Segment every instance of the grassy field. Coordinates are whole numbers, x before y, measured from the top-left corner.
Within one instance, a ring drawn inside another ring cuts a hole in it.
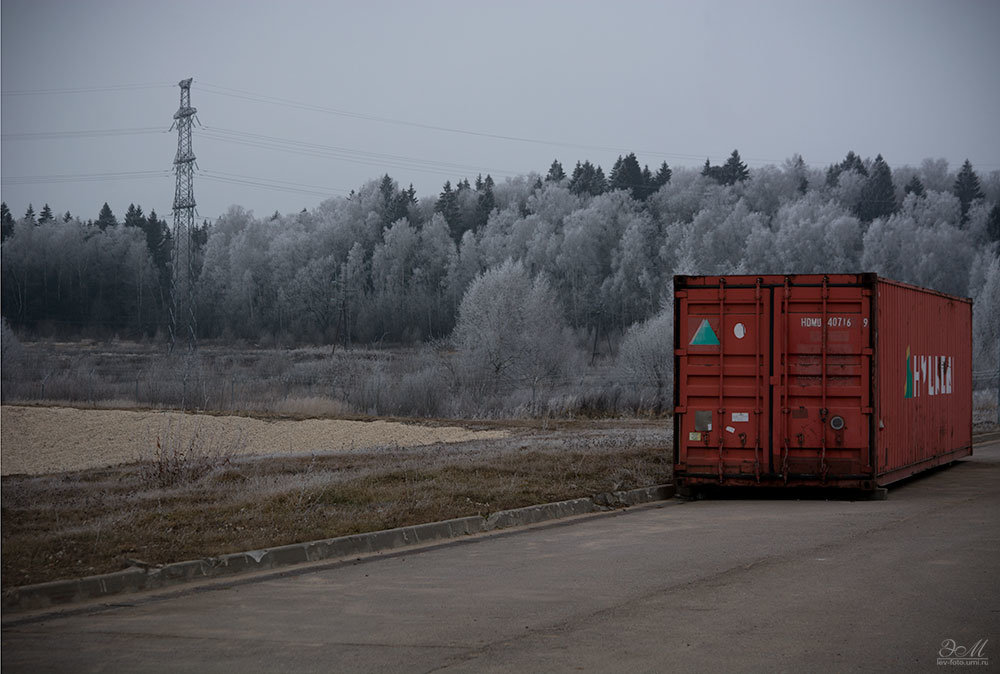
[[[508,438],[412,448],[376,448],[346,453],[262,459],[194,449],[185,456],[163,454],[148,461],[107,468],[38,476],[7,476],[2,479],[2,575],[4,588],[120,570],[136,560],[153,565],[471,515],[484,515],[499,510],[669,482],[671,463],[668,421],[549,422],[496,424],[511,433]]]

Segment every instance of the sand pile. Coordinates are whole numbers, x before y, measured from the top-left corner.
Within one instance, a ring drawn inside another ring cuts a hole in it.
[[[457,427],[436,427],[380,421],[308,420],[263,420],[240,417],[204,415],[165,411],[84,410],[68,408],[3,406],[0,410],[0,472],[4,475],[18,473],[37,474],[99,467],[149,458],[157,441],[185,446],[197,434],[199,446],[245,455],[304,454],[327,452],[340,452],[384,446],[406,447],[506,437],[504,431],[472,431]]]

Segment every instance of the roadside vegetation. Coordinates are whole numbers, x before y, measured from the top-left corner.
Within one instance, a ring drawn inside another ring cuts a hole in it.
[[[234,458],[231,445],[194,442],[179,448],[167,438],[151,439],[148,461],[109,468],[41,476],[7,476],[2,479],[2,576],[4,588],[121,570],[134,563],[159,564],[472,515],[486,515],[499,510],[663,483],[670,480],[670,433],[664,421],[566,422],[511,426],[512,436],[502,440],[412,448],[388,447],[346,453],[264,459]]]

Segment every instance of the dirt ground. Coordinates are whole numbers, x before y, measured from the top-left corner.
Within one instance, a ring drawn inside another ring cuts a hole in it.
[[[244,417],[189,414],[171,411],[86,410],[73,408],[2,406],[0,410],[0,475],[38,474],[94,468],[151,458],[159,441],[163,447],[187,448],[194,444],[199,450],[258,456],[340,452],[377,447],[406,447],[506,437],[506,431],[475,431],[457,427],[428,426],[384,421],[356,421],[321,419],[291,420],[264,420]]]

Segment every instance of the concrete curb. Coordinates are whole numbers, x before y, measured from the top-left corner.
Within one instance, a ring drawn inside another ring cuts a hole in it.
[[[2,610],[15,612],[42,609],[126,593],[157,589],[193,581],[220,578],[246,572],[276,569],[297,564],[363,556],[394,550],[408,546],[458,538],[471,535],[668,499],[674,495],[674,485],[661,485],[639,489],[599,494],[595,496],[496,512],[486,517],[476,516],[244,552],[147,568],[132,567],[119,572],[12,588],[3,592]]]

